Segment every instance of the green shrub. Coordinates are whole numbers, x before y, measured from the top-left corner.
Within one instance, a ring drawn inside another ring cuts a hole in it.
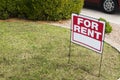
[[[38,20],[54,20],[67,19],[71,17],[71,13],[79,13],[83,6],[83,0],[51,0],[53,1],[49,0],[24,0],[22,7],[20,7],[20,11],[24,13],[24,14],[27,19]]]
[[[1,15],[0,19],[4,19],[3,18],[5,19],[11,17],[18,17],[23,18],[23,17],[27,19],[38,20],[55,20],[66,19],[70,18],[72,13],[79,13],[83,6],[83,4],[84,0],[1,0],[0,5],[0,17]],[[4,13],[5,11],[5,15]]]
[[[9,16],[7,11],[0,11],[0,19],[4,19],[3,20],[8,18]]]
[[[16,10],[17,12],[16,7],[16,1],[18,0],[0,0],[0,19],[6,19],[13,16],[15,17],[17,16],[17,15]],[[15,16],[15,15],[16,15],[16,16]]]
[[[17,1],[20,1],[18,0],[5,0],[7,1],[6,6],[7,4],[7,10],[9,17],[17,17],[17,3],[16,5]]]
[[[105,28],[105,33],[111,33],[112,29],[112,27],[109,22],[104,19],[105,18],[101,18],[98,20],[104,21],[106,23]]]
[[[6,19],[8,16],[8,14],[6,10],[7,9],[6,6],[6,1],[5,0],[1,0],[0,3],[0,19]]]

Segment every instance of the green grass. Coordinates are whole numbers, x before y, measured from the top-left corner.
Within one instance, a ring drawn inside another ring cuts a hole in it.
[[[71,50],[72,48],[71,56],[71,60],[69,64],[68,63],[69,43],[69,33],[70,33],[68,29],[63,28],[49,25],[45,24],[40,24],[33,22],[0,22],[0,80],[117,80],[120,76],[120,53],[114,49],[109,45],[105,43],[104,47],[103,58],[102,68],[101,73],[101,77],[98,77],[99,66],[100,58],[100,54],[97,54],[97,53],[80,46],[73,44],[72,45]]]

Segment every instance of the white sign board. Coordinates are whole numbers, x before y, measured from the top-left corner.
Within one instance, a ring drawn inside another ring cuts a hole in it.
[[[103,45],[104,38],[105,26],[105,22],[101,21],[100,21],[97,19],[91,18],[86,16],[74,14],[72,14],[72,19],[71,34],[71,40],[72,42],[83,46],[93,50],[97,52],[102,53]]]

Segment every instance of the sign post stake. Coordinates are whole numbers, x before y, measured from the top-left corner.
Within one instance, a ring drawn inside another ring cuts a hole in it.
[[[101,54],[100,63],[99,69],[99,73],[98,77],[102,76],[101,75],[102,64],[103,58],[103,53]]]
[[[101,76],[101,72],[103,59],[103,52],[102,50],[100,61],[99,72],[98,78],[99,77]],[[104,43],[103,45],[103,51],[104,49]],[[103,40],[103,42],[104,42],[104,41]]]
[[[71,55],[71,31],[72,29],[70,27],[70,38],[69,49],[68,59],[68,63],[70,63]]]

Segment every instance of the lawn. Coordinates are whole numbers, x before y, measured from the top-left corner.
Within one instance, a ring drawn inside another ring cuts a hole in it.
[[[34,22],[26,22],[18,21],[10,22],[6,22],[2,21],[4,22],[0,22],[0,80],[117,80],[120,76],[120,53],[109,45],[105,43],[104,47],[103,58],[102,68],[100,77],[98,77],[100,61],[100,57],[101,55],[97,53],[80,46],[73,44],[72,43],[71,50],[71,59],[69,65],[68,62],[68,58],[70,39],[70,33],[68,29],[56,26]]]

